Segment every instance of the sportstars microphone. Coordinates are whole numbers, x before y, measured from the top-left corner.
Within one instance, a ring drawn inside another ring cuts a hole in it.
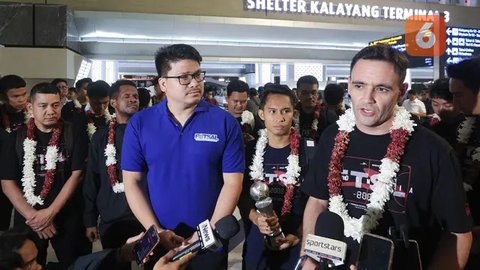
[[[233,215],[229,215],[222,218],[215,223],[215,230],[212,230],[209,220],[206,220],[197,226],[197,232],[199,239],[184,249],[180,251],[173,257],[171,261],[176,261],[189,254],[198,251],[207,249],[213,251],[221,247],[222,245],[220,240],[227,240],[231,238],[238,233],[240,228],[237,219]]]
[[[320,269],[337,269],[337,266],[343,265],[344,263],[347,247],[346,243],[344,241],[344,226],[342,218],[333,212],[326,211],[321,213],[317,219],[315,229],[315,235],[307,234],[304,250],[305,254],[318,262]]]

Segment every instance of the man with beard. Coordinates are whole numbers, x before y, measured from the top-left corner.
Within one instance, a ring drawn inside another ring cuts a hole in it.
[[[299,100],[299,103],[296,109],[299,111],[294,123],[302,138],[317,142],[325,128],[336,121],[338,118],[334,112],[322,107],[318,99],[318,89],[319,85],[318,80],[313,76],[307,75],[299,78],[297,82],[297,96]]]
[[[81,196],[77,191],[85,165],[87,141],[81,132],[76,132],[71,125],[60,118],[61,105],[59,90],[49,83],[41,83],[34,86],[31,91],[30,98],[31,102],[28,106],[33,116],[26,125],[7,138],[3,145],[0,172],[1,183],[5,193],[16,209],[14,227],[26,227],[36,232],[39,245],[38,261],[45,266],[48,243],[52,244],[58,259],[63,268],[67,267],[79,256],[89,253],[88,241],[84,235],[84,228],[82,224],[82,215],[78,210],[81,206]]]
[[[27,111],[27,101],[26,82],[20,77],[16,75],[8,75],[0,78],[0,97],[3,103],[0,107],[0,118],[1,122],[0,135],[0,149],[1,149],[3,142],[9,133],[18,129],[19,127],[24,126],[30,116]],[[4,231],[8,229],[10,225],[12,210],[12,205],[1,189],[0,190],[0,231]]]
[[[468,215],[460,170],[454,151],[444,140],[424,127],[416,125],[410,113],[396,104],[401,100],[405,87],[404,82],[408,61],[402,53],[384,44],[365,47],[352,58],[348,89],[353,105],[334,125],[327,129],[322,137],[308,175],[302,185],[303,191],[309,195],[303,218],[303,236],[314,233],[315,222],[320,213],[328,210],[342,217],[347,245],[347,264],[353,264],[357,257],[359,243],[364,233],[371,233],[387,237],[389,233],[409,235],[403,238],[415,239],[419,245],[421,260],[424,269],[463,269],[467,261],[471,243],[471,220]],[[314,269],[309,259],[304,269]],[[404,263],[408,261],[400,259],[396,262]],[[397,269],[409,269],[406,265]],[[395,245],[403,245],[401,240]]]
[[[117,248],[124,244],[127,239],[140,233],[143,229],[129,208],[125,195],[121,172],[120,160],[124,133],[127,124],[133,114],[139,110],[139,97],[135,84],[127,80],[119,80],[110,87],[110,104],[115,110],[115,116],[106,127],[101,127],[93,136],[90,145],[89,157],[85,182],[83,188],[85,206],[84,215],[84,223],[86,227],[86,234],[90,241],[94,241],[100,237],[103,248]],[[100,215],[100,223],[97,231],[97,220]],[[129,264],[124,267],[129,269]]]
[[[159,229],[160,245],[167,250],[177,247],[186,238],[191,237],[189,243],[198,240],[195,227],[208,218],[213,225],[220,219],[233,213],[241,193],[244,168],[244,149],[241,130],[235,119],[227,112],[202,100],[204,87],[205,72],[200,69],[202,58],[196,49],[187,44],[176,44],[160,48],[156,55],[155,61],[161,90],[165,93],[167,98],[159,104],[136,113],[129,122],[125,134],[122,156],[122,168],[127,200],[134,214],[147,230],[153,224]],[[189,269],[227,269],[227,251],[222,249],[215,252],[209,252],[197,255],[190,264]],[[144,173],[148,184],[148,195],[142,191]]]

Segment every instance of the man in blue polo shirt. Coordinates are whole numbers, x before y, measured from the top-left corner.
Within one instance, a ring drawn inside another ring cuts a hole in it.
[[[166,100],[133,116],[126,129],[122,153],[122,166],[126,197],[133,212],[145,228],[155,225],[159,228],[160,244],[166,249],[177,247],[184,238],[192,237],[189,242],[195,241],[194,227],[209,218],[213,226],[220,218],[233,213],[241,192],[244,167],[243,141],[240,127],[236,121],[229,113],[209,104],[202,99],[204,88],[203,82],[205,74],[200,68],[201,56],[195,48],[184,44],[177,44],[161,48],[156,54],[155,61],[161,90],[166,94]],[[227,252],[213,252],[204,254],[198,254],[192,261],[189,269],[227,269]],[[148,195],[142,192],[140,180],[142,173],[146,173],[148,185]]]

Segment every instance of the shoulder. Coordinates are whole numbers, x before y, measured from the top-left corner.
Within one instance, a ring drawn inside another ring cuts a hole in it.
[[[129,125],[142,125],[152,121],[158,120],[158,118],[165,114],[165,105],[166,107],[165,101],[162,101],[162,102],[155,105],[151,107],[149,107],[134,114],[130,120],[129,121]]]
[[[428,128],[420,125],[417,125],[412,135],[410,140],[410,144],[416,148],[414,149],[422,149],[424,150],[429,149],[429,151],[441,152],[445,152],[445,150],[450,150],[451,148],[447,141],[437,134]]]

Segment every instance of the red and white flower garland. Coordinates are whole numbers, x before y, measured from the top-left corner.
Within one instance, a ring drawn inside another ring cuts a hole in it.
[[[36,184],[34,168],[34,163],[36,159],[36,149],[37,141],[35,141],[35,132],[34,134],[35,126],[34,120],[32,117],[27,124],[27,136],[23,143],[24,157],[23,176],[21,180],[23,188],[24,197],[31,206],[35,206],[36,204],[43,205],[45,199],[49,193],[54,180],[56,165],[59,155],[59,142],[63,127],[63,121],[59,120],[57,127],[54,128],[52,136],[48,144],[45,157],[46,161],[46,172],[44,181],[41,192],[38,196],[34,193]]]
[[[285,179],[279,179],[287,189],[284,196],[284,203],[282,210],[281,217],[282,217],[291,212],[292,204],[292,200],[294,193],[294,188],[300,183],[298,178],[299,178],[301,170],[299,163],[299,154],[298,150],[299,146],[299,139],[295,129],[291,128],[289,137],[290,141],[290,154],[287,159],[288,161],[287,170],[285,175]],[[250,175],[252,180],[257,180],[264,181],[264,168],[263,164],[264,160],[265,149],[268,143],[267,130],[262,128],[259,132],[259,137],[256,145],[256,149],[250,169]],[[271,179],[269,183],[270,185],[273,181]]]
[[[12,131],[10,127],[10,120],[6,110],[5,106],[3,106],[2,111],[2,124],[4,127],[6,132],[11,133]],[[30,119],[31,117],[32,119],[32,114],[26,109],[23,110],[24,116],[24,123],[27,124]]]
[[[95,125],[93,120],[94,114],[90,112],[87,112],[87,133],[90,140],[97,129]],[[109,113],[108,108],[107,108],[104,113],[105,120],[107,125],[112,118],[112,115]]]
[[[311,129],[310,136],[311,138],[315,138],[318,136],[317,132],[319,123],[321,106],[320,105],[318,102],[315,107],[314,114],[314,118],[311,125]],[[298,113],[294,119],[294,124],[295,128],[300,134],[301,137],[300,122],[300,113]]]
[[[109,178],[112,188],[115,193],[120,193],[124,192],[124,184],[118,181],[117,170],[116,148],[115,147],[115,127],[117,122],[114,116],[109,123],[108,130],[108,139],[106,147],[104,151],[104,155],[106,156],[106,160],[107,174]]]
[[[358,218],[351,217],[348,213],[347,206],[344,201],[341,191],[342,181],[341,173],[343,169],[343,159],[347,149],[349,141],[349,133],[354,130],[355,124],[355,117],[352,109],[347,110],[338,120],[339,132],[337,133],[329,167],[328,184],[330,197],[329,210],[341,216],[345,224],[344,232],[345,236],[351,237],[359,243],[364,233],[369,232],[377,226],[379,220],[383,215],[385,204],[389,199],[394,190],[396,182],[396,175],[400,167],[400,160],[404,153],[405,147],[416,125],[410,118],[410,114],[402,107],[396,106],[394,110],[395,115],[390,132],[391,142],[388,146],[386,156],[381,160],[380,171],[377,182],[371,185],[372,190],[366,212],[362,217]]]

